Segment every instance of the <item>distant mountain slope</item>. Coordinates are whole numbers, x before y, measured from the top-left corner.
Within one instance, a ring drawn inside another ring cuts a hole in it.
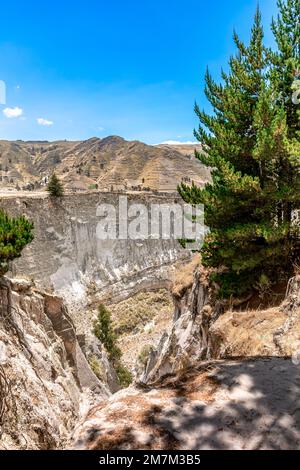
[[[174,141],[170,141],[157,145],[158,148],[170,149],[175,150],[187,156],[194,156],[195,150],[199,151],[197,152],[202,152],[203,148],[201,144],[196,142],[194,143],[182,143]]]
[[[29,142],[18,141],[14,142],[0,141],[0,187],[16,187],[25,188],[31,185],[37,187],[55,170],[63,180],[67,189],[83,190],[96,185],[103,190],[118,189],[147,188],[160,191],[174,191],[179,183],[184,179],[201,184],[209,179],[209,171],[194,158],[190,148],[185,152],[168,145],[152,146],[136,141],[129,142],[120,137],[111,136],[103,139],[93,138],[85,141]]]

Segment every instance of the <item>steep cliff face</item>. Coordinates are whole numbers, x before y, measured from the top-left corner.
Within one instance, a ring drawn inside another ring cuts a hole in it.
[[[145,372],[140,381],[148,384],[157,382],[164,376],[182,371],[193,365],[198,364],[201,359],[206,359],[208,352],[208,332],[213,311],[210,302],[210,295],[208,282],[204,270],[196,268],[194,275],[191,270],[190,276],[186,278],[174,294],[175,309],[173,325],[170,333],[163,336],[157,349],[151,353]]]
[[[0,449],[47,449],[62,448],[85,406],[88,408],[94,401],[110,395],[108,387],[99,381],[90,368],[78,343],[74,326],[61,299],[53,295],[36,289],[30,281],[2,278],[0,284]]]
[[[90,293],[99,295],[102,300],[113,298],[118,301],[144,289],[169,287],[173,274],[173,265],[178,261],[189,259],[189,255],[176,240],[156,240],[152,239],[140,240],[99,240],[97,236],[97,225],[100,221],[96,211],[100,204],[110,204],[117,208],[119,200],[118,194],[95,194],[68,195],[58,201],[48,197],[40,198],[10,198],[1,200],[1,206],[11,214],[24,214],[35,223],[35,239],[24,251],[21,258],[13,264],[13,275],[33,278],[38,285],[44,288],[51,288],[64,298],[72,312],[77,312],[85,307]],[[174,203],[174,198],[147,196],[128,196],[128,203],[142,203],[148,206],[152,203]]]

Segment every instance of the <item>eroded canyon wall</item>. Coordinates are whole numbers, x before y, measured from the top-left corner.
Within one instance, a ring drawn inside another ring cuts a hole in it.
[[[0,449],[51,449],[62,448],[85,407],[93,406],[93,401],[108,397],[110,393],[107,385],[99,380],[90,368],[77,339],[75,327],[62,300],[56,296],[35,288],[31,282],[24,279],[10,279],[3,276],[0,281]]]
[[[189,258],[189,252],[184,250],[176,240],[158,240],[154,239],[138,240],[119,239],[115,240],[100,240],[97,236],[97,227],[99,220],[96,209],[102,204],[109,204],[118,207],[120,194],[114,193],[83,193],[85,194],[67,195],[60,199],[46,197],[23,197],[2,199],[0,206],[12,215],[24,215],[34,222],[34,241],[22,252],[22,257],[13,264],[13,275],[33,278],[37,285],[47,289],[51,288],[65,299],[71,311],[85,306],[89,292],[100,292],[103,298],[120,300],[143,289],[167,287],[172,279],[175,263]],[[141,194],[137,195],[128,195],[128,206],[134,203],[150,204],[179,204],[181,199],[176,196]]]

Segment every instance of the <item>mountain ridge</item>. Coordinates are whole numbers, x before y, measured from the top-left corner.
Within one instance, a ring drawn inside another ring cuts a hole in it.
[[[0,140],[0,188],[38,189],[44,187],[48,178],[54,170],[62,180],[66,188],[70,190],[85,190],[93,188],[108,190],[115,189],[171,191],[176,191],[177,185],[182,181],[193,181],[199,185],[203,185],[209,178],[209,172],[193,155],[193,147],[189,145],[185,153],[184,147],[178,148],[163,144],[156,146],[146,144],[137,140],[128,141],[119,136],[113,135],[102,139],[95,137],[82,141],[74,141],[60,140],[51,142],[45,141],[14,141]]]

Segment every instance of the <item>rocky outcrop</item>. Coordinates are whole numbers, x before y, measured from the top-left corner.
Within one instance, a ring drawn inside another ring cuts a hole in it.
[[[148,449],[161,450],[260,450],[269,449],[274,450],[299,449],[300,435],[300,392],[299,369],[291,360],[279,358],[265,359],[206,361],[196,368],[181,375],[172,376],[162,381],[159,388],[144,390],[133,388],[122,391],[90,410],[84,420],[77,425],[70,447],[77,449],[102,450]]]
[[[169,374],[179,373],[197,365],[200,360],[239,357],[294,357],[296,361],[300,359],[300,276],[293,278],[289,283],[285,301],[277,307],[259,310],[226,308],[225,304],[212,301],[209,286],[204,270],[200,266],[195,269],[193,280],[175,287],[175,303],[176,307],[173,326],[170,333],[162,336],[158,349],[151,353],[145,370],[139,382],[149,384],[158,384],[161,379]]]
[[[0,448],[7,449],[47,449],[62,448],[81,413],[102,397],[108,397],[110,393],[106,385],[100,382],[90,368],[78,342],[74,325],[62,300],[56,296],[36,289],[30,281],[14,279],[2,278],[0,282],[0,434],[1,439]]]
[[[173,290],[176,306],[173,326],[170,333],[163,336],[157,351],[151,353],[145,372],[136,386],[120,392],[90,410],[86,416],[76,427],[71,446],[76,449],[108,450],[115,449],[195,450],[210,449],[298,449],[300,434],[299,396],[300,388],[299,374],[300,354],[299,342],[300,338],[300,276],[290,280],[285,301],[280,306],[264,310],[227,310],[225,304],[214,302],[205,271],[195,261],[193,266],[185,267],[177,279]],[[194,266],[194,276],[186,275]]]
[[[218,314],[212,310],[208,280],[203,269],[197,267],[194,275],[184,279],[185,282],[181,283],[179,288],[176,283],[174,296],[175,306],[175,310],[173,326],[170,333],[163,336],[157,349],[151,352],[145,372],[141,378],[141,382],[149,384],[158,382],[163,377],[170,374],[181,372],[199,363],[199,361],[206,358],[208,354],[209,342],[208,334],[210,325],[213,318]],[[188,267],[183,268],[186,271]]]

